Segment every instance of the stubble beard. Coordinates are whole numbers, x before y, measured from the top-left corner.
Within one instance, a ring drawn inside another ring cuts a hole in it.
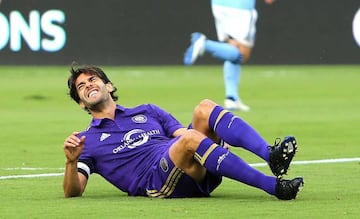
[[[110,96],[106,97],[103,96],[98,99],[92,102],[87,102],[86,107],[89,111],[98,112],[102,112],[105,108],[106,110],[107,105],[109,105],[110,99],[108,98],[112,98]]]

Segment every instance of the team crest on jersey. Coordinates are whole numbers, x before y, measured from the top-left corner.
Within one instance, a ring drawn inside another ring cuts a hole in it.
[[[145,123],[147,121],[147,117],[145,115],[141,114],[140,114],[138,115],[137,115],[133,117],[132,116],[132,121],[136,123]]]
[[[160,166],[163,171],[166,172],[169,170],[168,163],[166,159],[167,158],[162,157],[164,158],[161,158],[160,162]]]

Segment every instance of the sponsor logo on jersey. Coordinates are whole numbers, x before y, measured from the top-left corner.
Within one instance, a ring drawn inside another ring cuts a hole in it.
[[[124,135],[123,140],[122,140],[120,145],[117,147],[113,149],[113,153],[115,154],[126,148],[132,149],[140,146],[148,142],[151,136],[155,135],[160,134],[160,130],[156,129],[145,131],[141,129],[133,129]]]

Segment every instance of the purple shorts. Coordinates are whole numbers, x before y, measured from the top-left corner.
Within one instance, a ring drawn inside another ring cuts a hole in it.
[[[222,176],[217,176],[207,172],[204,181],[200,184],[195,181],[182,170],[176,167],[171,160],[167,150],[156,164],[152,166],[152,171],[147,188],[147,194],[149,197],[168,198],[175,198],[198,197],[208,197],[213,190],[218,187],[222,180]]]

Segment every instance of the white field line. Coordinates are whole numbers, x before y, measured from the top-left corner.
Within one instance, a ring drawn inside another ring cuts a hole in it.
[[[64,168],[44,168],[28,167],[14,167],[10,168],[2,168],[2,170],[36,170],[34,171],[41,170],[64,170]]]
[[[47,177],[62,176],[65,174],[61,173],[47,173],[43,174],[36,174],[20,175],[14,175],[4,176],[0,176],[0,180],[9,179],[26,178],[34,178]]]
[[[353,162],[360,162],[360,158],[340,158],[336,159],[327,159],[319,160],[301,161],[295,161],[291,162],[291,165],[297,165],[314,164],[332,163],[336,163]],[[256,166],[259,167],[263,166],[267,166],[267,163],[257,163],[253,164],[249,164],[252,166]]]
[[[320,164],[339,163],[352,162],[360,162],[360,157],[358,158],[348,158],[328,159],[319,160],[301,161],[294,161],[290,164],[295,165],[318,164]],[[10,179],[25,178],[32,178],[49,177],[62,176],[65,174],[63,173],[46,173],[42,174],[36,174],[16,175],[0,176],[0,180]],[[20,167],[18,168],[2,168],[2,170],[64,170],[64,168],[42,168],[24,167]],[[258,167],[267,166],[267,163],[256,163],[252,164],[249,164],[254,167]]]

